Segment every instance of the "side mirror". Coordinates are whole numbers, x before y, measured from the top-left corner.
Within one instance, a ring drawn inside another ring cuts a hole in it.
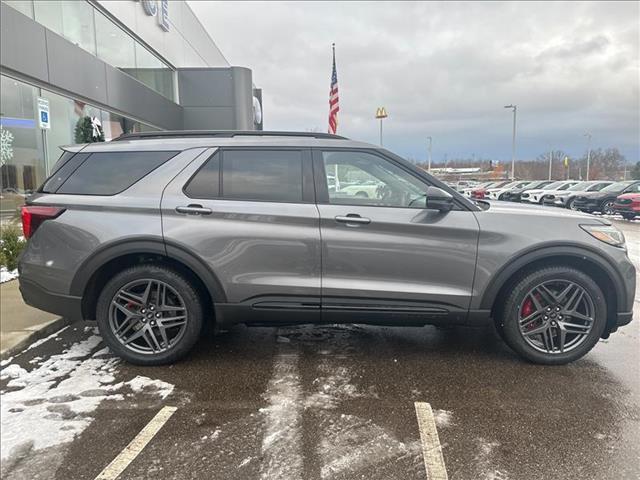
[[[453,200],[453,196],[447,192],[437,187],[429,186],[426,191],[426,208],[428,209],[437,210],[441,212],[448,212],[452,210],[454,204]]]

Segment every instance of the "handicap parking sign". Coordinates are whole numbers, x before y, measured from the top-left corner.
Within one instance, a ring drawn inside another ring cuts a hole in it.
[[[43,129],[50,129],[49,100],[39,97],[38,96],[37,102],[38,106],[39,118],[39,127]]]

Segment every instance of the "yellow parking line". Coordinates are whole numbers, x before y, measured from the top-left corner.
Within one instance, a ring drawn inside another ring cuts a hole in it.
[[[115,480],[139,454],[165,424],[177,409],[178,407],[164,406],[156,415],[120,453],[94,480]]]
[[[438,434],[431,406],[428,402],[415,402],[415,408],[420,434],[424,462],[428,480],[447,480],[448,478]]]

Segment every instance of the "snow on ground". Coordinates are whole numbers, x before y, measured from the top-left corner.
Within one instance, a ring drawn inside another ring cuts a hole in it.
[[[146,377],[138,376],[129,381],[115,384],[114,374],[119,363],[117,358],[104,356],[105,350],[97,350],[101,343],[101,338],[95,334],[70,346],[60,354],[53,355],[29,371],[12,362],[0,371],[0,376],[8,381],[2,395],[0,410],[0,427],[1,446],[0,457],[3,463],[11,464],[23,451],[42,450],[70,442],[93,421],[92,414],[103,400],[121,400],[134,392],[141,392],[164,399],[173,391],[173,385]]]
[[[7,268],[3,266],[4,267],[0,267],[0,283],[3,283],[14,279],[18,277],[18,271],[17,269],[13,270],[7,270]]]

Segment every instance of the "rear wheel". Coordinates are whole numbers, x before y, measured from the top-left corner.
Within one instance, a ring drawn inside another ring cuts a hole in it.
[[[606,324],[606,304],[604,296],[597,284],[586,274],[570,267],[559,266],[540,269],[527,275],[518,282],[507,299],[503,309],[502,326],[505,341],[515,351],[527,360],[542,364],[565,364],[580,358],[593,348],[604,331]]]
[[[574,198],[570,198],[567,203],[566,208],[576,211],[577,211],[577,209],[574,204]]]
[[[97,320],[101,335],[110,349],[128,362],[141,365],[157,365],[171,363],[183,357],[192,347],[200,336],[203,320],[203,309],[197,291],[186,278],[171,269],[156,265],[140,265],[125,270],[114,276],[105,286],[100,295],[97,305]]]

